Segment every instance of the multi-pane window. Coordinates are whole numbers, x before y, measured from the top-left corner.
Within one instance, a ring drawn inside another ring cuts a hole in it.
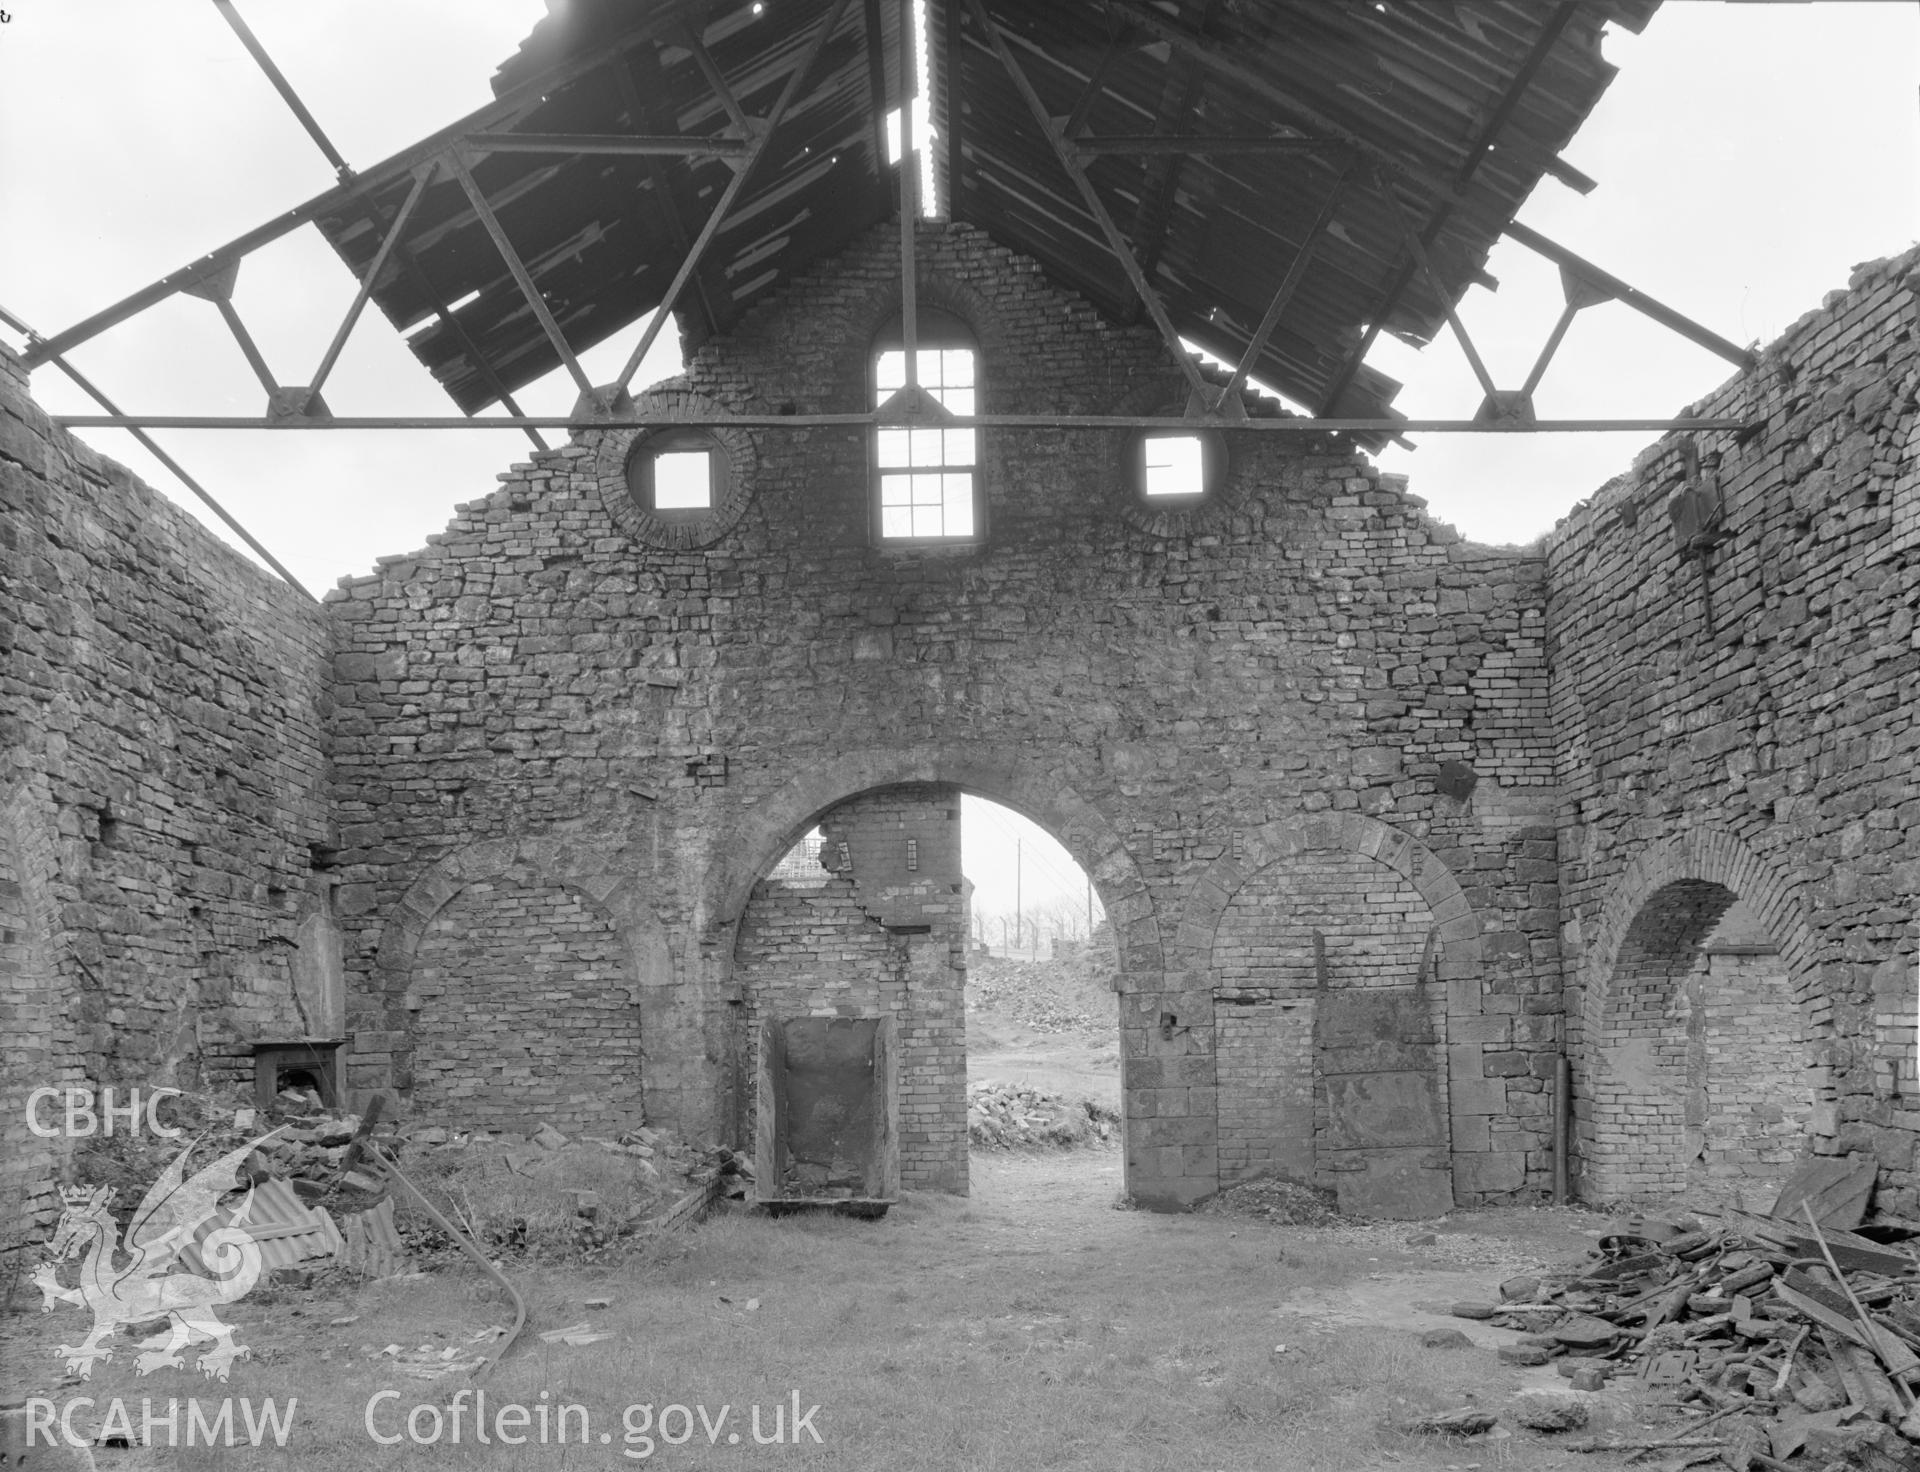
[[[889,540],[967,539],[976,535],[978,439],[976,430],[928,423],[914,426],[883,426],[876,430],[875,461],[878,483],[879,527],[881,538]],[[947,342],[917,348],[917,375],[921,389],[953,415],[967,417],[977,413],[976,352],[970,345]],[[874,404],[881,407],[906,385],[906,356],[903,347],[881,347],[875,359]]]

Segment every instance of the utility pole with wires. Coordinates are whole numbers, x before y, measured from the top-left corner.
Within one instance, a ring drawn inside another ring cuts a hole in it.
[[[1016,949],[1022,945],[1024,935],[1022,891],[1023,840],[1016,835],[1016,894],[1015,945]]]

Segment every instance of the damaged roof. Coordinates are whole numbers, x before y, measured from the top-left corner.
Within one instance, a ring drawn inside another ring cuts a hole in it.
[[[1321,214],[1332,211],[1252,374],[1316,413],[1387,418],[1398,383],[1358,362],[1368,324],[1424,344],[1483,269],[1490,248],[1544,174],[1586,183],[1558,157],[1614,74],[1599,52],[1604,24],[1642,29],[1659,0],[1394,0],[1058,0],[926,0],[939,211],[1038,261],[1050,278],[1120,323],[1142,320],[1141,303],[1104,233],[978,22],[980,3],[1051,117],[1068,122],[1088,179],[1183,337],[1238,361]],[[766,116],[833,8],[832,0],[549,0],[550,13],[495,76],[496,106],[477,115],[488,133],[626,135],[713,141],[715,155],[474,151],[471,173],[576,354],[658,306],[754,138],[708,77],[709,59],[749,122]],[[689,347],[724,332],[770,293],[896,211],[882,116],[899,102],[899,0],[851,0],[675,304]],[[554,369],[560,358],[460,183],[435,174],[374,283],[373,299],[463,410],[471,414]],[[418,148],[371,172],[320,228],[357,276],[366,272],[410,190]],[[1393,201],[1424,240],[1440,293],[1416,269]]]

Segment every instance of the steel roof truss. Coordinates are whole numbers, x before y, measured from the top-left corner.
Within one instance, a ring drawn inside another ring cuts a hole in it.
[[[980,0],[969,0],[976,20],[1046,138],[1060,167],[1066,172],[1104,236],[1188,382],[1192,397],[1202,402],[1209,401],[1209,389],[1192,356],[1187,352],[1164,306],[1077,159],[1072,154],[1068,140],[1051,116]]]
[[[565,366],[582,395],[592,394],[593,386],[578,361],[527,267],[471,174],[463,147],[456,146],[446,155],[446,163],[468,197],[481,224],[498,251],[558,357]]]
[[[1258,327],[1246,348],[1230,382],[1220,395],[1222,405],[1233,401],[1259,359],[1313,259],[1342,199],[1360,167],[1358,159],[1350,157],[1334,183],[1291,262]]]
[[[316,408],[320,393],[370,297],[378,278],[435,171],[432,166],[416,169],[412,187],[384,236],[375,256],[364,274],[358,291],[314,373],[308,387],[307,413]]]
[[[741,162],[686,256],[614,385],[623,394],[675,308],[681,294],[755,168],[833,31],[837,28],[850,0],[835,0],[767,115],[754,123],[753,151]]]

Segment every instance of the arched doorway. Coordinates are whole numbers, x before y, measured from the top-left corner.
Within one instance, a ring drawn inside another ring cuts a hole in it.
[[[1593,1199],[1682,1194],[1765,1207],[1802,1153],[1819,1083],[1780,945],[1756,910],[1727,886],[1709,879],[1684,877],[1662,884],[1645,897],[1627,926],[1607,981],[1587,1090],[1589,1156],[1582,1193]]]
[[[895,782],[843,797],[815,816],[752,888],[739,917],[732,957],[735,1138],[778,1143],[780,1180],[760,1183],[763,1193],[791,1198],[860,1190],[873,1178],[867,1157],[877,1138],[896,1141],[900,1188],[965,1193],[969,1184],[969,1071],[973,1026],[991,1044],[1041,1044],[1065,1019],[1066,993],[1080,1013],[1103,1007],[1109,1134],[1118,1134],[1117,957],[1090,879],[1059,846],[1013,832],[1015,814],[944,782]],[[1007,994],[1060,971],[1099,973],[1103,990],[1097,1001],[1086,984],[1045,1000]],[[1073,1071],[1074,1038],[1041,1057],[1032,1052],[999,1061],[1040,1073],[1052,1084]],[[837,1022],[850,1039],[854,1025],[882,1024],[891,1083],[879,1076],[879,1057],[862,1039],[850,1064],[846,1041],[825,1030]],[[860,1087],[835,1088],[813,1077],[821,1061],[837,1051],[844,1069],[870,1069]],[[969,977],[975,968],[996,988],[994,1016],[969,1011]],[[869,1125],[866,1100],[886,1086],[894,1121],[876,1136]],[[770,1078],[796,1069],[808,1075],[804,1088]],[[1088,960],[1103,944],[1107,965]],[[972,905],[977,882],[985,904]]]

